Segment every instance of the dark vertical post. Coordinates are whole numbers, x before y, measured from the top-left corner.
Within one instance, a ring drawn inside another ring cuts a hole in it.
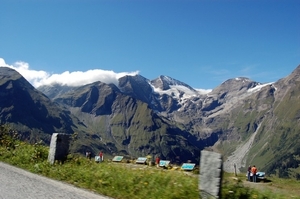
[[[56,161],[55,160],[63,161],[66,159],[69,152],[70,135],[68,134],[53,133],[51,139],[50,148],[49,150],[48,161],[51,165],[52,164]]]
[[[234,162],[234,171],[236,177],[237,175],[236,168],[236,164]]]

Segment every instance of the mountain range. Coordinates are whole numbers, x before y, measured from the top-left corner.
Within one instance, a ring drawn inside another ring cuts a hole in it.
[[[229,79],[209,92],[200,91],[178,80],[162,75],[152,81],[140,75],[121,77],[118,81],[118,85],[104,83],[100,81],[85,85],[74,87],[56,84],[43,86],[35,88],[23,77],[16,71],[10,68],[0,67],[0,118],[1,124],[7,124],[18,131],[22,139],[34,142],[41,140],[48,145],[52,133],[61,132],[78,135],[72,146],[71,151],[83,154],[87,149],[95,154],[101,151],[109,155],[121,155],[131,158],[148,155],[157,156],[170,160],[174,163],[193,162],[199,162],[200,151],[204,149],[216,151],[224,155],[224,170],[232,172],[234,163],[238,166],[238,171],[244,172],[248,164],[254,164],[262,171],[282,177],[289,177],[300,179],[300,147],[299,143],[300,95],[300,65],[290,75],[272,83],[263,84],[244,77]]]

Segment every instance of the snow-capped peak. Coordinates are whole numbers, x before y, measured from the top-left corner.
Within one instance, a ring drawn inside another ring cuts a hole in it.
[[[187,99],[192,97],[196,97],[200,95],[206,93],[202,91],[204,90],[197,90],[182,82],[170,77],[161,75],[157,78],[149,82],[152,87],[154,92],[159,94],[160,95],[161,95],[165,94],[173,97],[174,98],[179,100],[179,101]]]
[[[156,88],[160,88],[162,90],[167,90],[171,88],[171,86],[183,86],[189,89],[189,90],[193,90],[196,91],[193,88],[186,84],[180,81],[173,78],[166,76],[162,75],[157,78],[151,81],[151,84]]]

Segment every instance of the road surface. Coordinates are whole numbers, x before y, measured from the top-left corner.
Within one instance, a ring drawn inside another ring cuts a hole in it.
[[[60,198],[67,199],[109,199],[108,197],[102,196],[86,190],[78,188],[68,184],[41,176],[37,175],[15,167],[9,165],[4,163],[0,162],[0,199],[56,199]]]

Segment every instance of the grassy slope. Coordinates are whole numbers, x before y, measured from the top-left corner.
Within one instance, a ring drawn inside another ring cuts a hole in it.
[[[88,189],[114,198],[121,199],[157,198],[166,199],[199,198],[198,183],[198,175],[175,170],[167,170],[149,166],[141,165],[137,165],[133,163],[115,163],[108,161],[99,164],[89,160],[80,156],[69,155],[68,160],[63,164],[57,162],[53,165],[48,164],[47,159],[49,148],[38,144],[30,145],[12,138],[3,132],[2,126],[0,132],[0,160],[8,163],[45,176],[70,183],[76,186]],[[286,180],[275,178],[271,178],[272,182],[255,184],[245,182],[245,176],[241,175],[236,178],[232,178],[232,174],[225,174],[222,186],[222,198],[229,199],[267,198],[281,199],[290,198],[299,198],[300,193],[298,189],[300,182],[293,180]]]
[[[298,157],[300,152],[299,139],[299,133],[300,127],[299,123],[300,113],[299,114],[300,106],[299,98],[300,94],[299,89],[300,89],[300,85],[289,90],[285,92],[287,93],[279,101],[274,103],[274,107],[273,116],[264,121],[263,127],[259,133],[259,137],[257,137],[257,142],[256,149],[258,150],[253,149],[252,152],[254,156],[253,161],[257,162],[262,163],[262,167],[269,173],[272,173],[280,177],[287,177],[287,176],[295,178],[299,180],[300,178],[299,168],[300,160],[296,158],[298,154]],[[254,150],[256,153],[254,154]]]
[[[299,99],[300,93],[300,85],[294,87],[290,90],[286,90],[285,95],[281,97],[275,97],[271,87],[266,88],[245,100],[242,106],[233,110],[231,115],[230,120],[235,122],[230,126],[224,128],[233,129],[231,135],[234,138],[229,138],[230,141],[219,142],[218,149],[226,156],[230,155],[236,148],[235,146],[244,142],[254,133],[258,125],[261,125],[257,133],[251,149],[245,158],[247,161],[246,165],[253,164],[257,165],[260,169],[270,174],[274,174],[280,177],[292,177],[290,178],[300,179],[300,157],[299,159],[300,148],[298,144],[299,140],[299,133],[300,127],[299,123],[300,113],[300,103]]]

